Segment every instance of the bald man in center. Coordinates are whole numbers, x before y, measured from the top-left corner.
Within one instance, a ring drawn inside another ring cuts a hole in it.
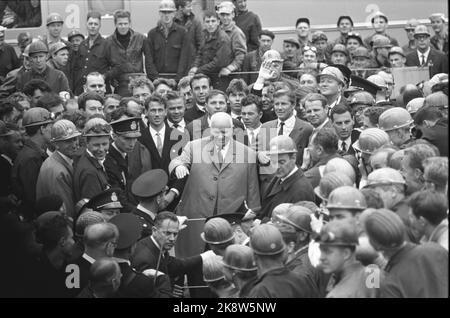
[[[203,218],[228,213],[242,212],[242,207],[246,206],[254,211],[260,211],[260,199],[256,159],[256,153],[250,148],[232,139],[233,129],[233,122],[230,114],[219,112],[212,115],[211,120],[211,136],[191,141],[185,146],[181,155],[173,159],[169,166],[170,173],[174,173],[178,179],[188,176],[178,209],[177,214],[188,217],[187,228],[181,231],[176,246],[176,256],[181,257],[187,257],[199,254],[204,251],[205,246],[200,237],[204,224]],[[197,218],[203,219],[196,221],[188,221]]]

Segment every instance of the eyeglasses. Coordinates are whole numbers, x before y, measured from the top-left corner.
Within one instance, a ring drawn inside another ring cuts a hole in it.
[[[349,32],[347,35],[347,37],[351,36],[355,37],[359,37],[360,38],[361,37],[359,33],[353,32]]]

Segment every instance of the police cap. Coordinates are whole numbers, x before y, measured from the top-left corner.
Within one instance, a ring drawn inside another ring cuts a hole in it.
[[[119,238],[117,244],[117,249],[124,249],[129,247],[136,243],[140,237],[142,229],[142,225],[138,218],[134,214],[130,213],[123,213],[115,216],[109,220],[109,223],[116,225],[119,231]]]
[[[154,196],[164,191],[166,188],[168,180],[168,177],[165,171],[161,169],[154,169],[146,172],[142,174],[134,181],[132,185],[131,190],[133,194],[139,197],[145,198],[149,198]]]
[[[110,123],[114,132],[114,133],[131,138],[137,138],[141,136],[139,122],[140,118],[136,117],[132,117],[134,118],[125,118],[114,121]]]
[[[118,188],[112,188],[104,191],[92,197],[86,205],[87,208],[90,208],[96,211],[108,209],[119,209],[123,208],[118,198],[118,194],[121,190]]]

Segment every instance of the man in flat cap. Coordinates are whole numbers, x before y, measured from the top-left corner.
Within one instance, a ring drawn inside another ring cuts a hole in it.
[[[63,201],[66,214],[74,219],[76,218],[74,209],[75,207],[75,200],[73,190],[73,160],[79,149],[79,137],[81,134],[76,128],[74,124],[70,121],[63,119],[55,122],[51,130],[51,141],[56,149],[51,156],[44,161],[40,169],[39,175],[36,186],[36,195],[37,199],[44,197],[51,193],[59,195]]]
[[[137,216],[142,225],[142,233],[141,238],[144,238],[152,234],[152,230],[156,216],[160,211],[164,209],[166,205],[164,199],[165,194],[168,188],[167,189],[168,175],[161,169],[153,169],[144,173],[134,181],[131,187],[131,191],[132,193],[138,201],[138,205],[131,212]]]
[[[132,197],[131,192],[130,167],[129,161],[130,155],[134,150],[139,136],[141,136],[139,123],[141,118],[133,117],[129,117],[125,115],[110,123],[113,131],[113,141],[106,157],[104,164],[109,183],[113,187],[117,187],[121,189],[119,196],[121,202],[124,206],[126,212],[131,211],[137,204],[136,199]]]
[[[116,296],[123,298],[167,298],[171,297],[171,290],[168,276],[155,266],[147,271],[136,270],[132,267],[130,262],[132,257],[136,250],[137,244],[141,234],[141,224],[135,215],[128,213],[123,213],[111,219],[110,222],[118,228],[119,232],[119,238],[116,243],[114,251],[114,257],[119,264],[122,273],[122,277],[120,287]]]
[[[281,54],[282,59],[284,60],[283,63],[283,68],[285,69],[289,69],[294,70],[298,68],[301,63],[301,56],[299,55],[300,45],[300,44],[297,39],[292,37],[293,38],[288,38],[284,40],[283,41],[283,51]]]
[[[445,17],[444,13],[435,13],[429,16],[429,20],[430,18],[431,25],[435,34],[430,40],[431,45],[436,49],[448,55],[449,50],[448,48],[449,44],[448,31],[448,24],[446,27],[447,20]]]

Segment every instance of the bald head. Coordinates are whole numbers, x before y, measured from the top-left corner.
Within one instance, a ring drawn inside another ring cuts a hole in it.
[[[229,114],[222,112],[212,114],[211,119],[211,134],[214,139],[214,143],[218,146],[222,147],[227,144],[231,137],[233,132],[233,123],[232,118]]]
[[[216,128],[220,129],[227,128],[232,128],[233,125],[232,118],[229,114],[221,112],[217,113],[216,113],[211,116],[211,128]]]
[[[117,228],[114,224],[108,223],[99,223],[88,226],[85,230],[83,239],[86,249],[98,249],[102,247],[107,243],[119,237],[119,232]]]

